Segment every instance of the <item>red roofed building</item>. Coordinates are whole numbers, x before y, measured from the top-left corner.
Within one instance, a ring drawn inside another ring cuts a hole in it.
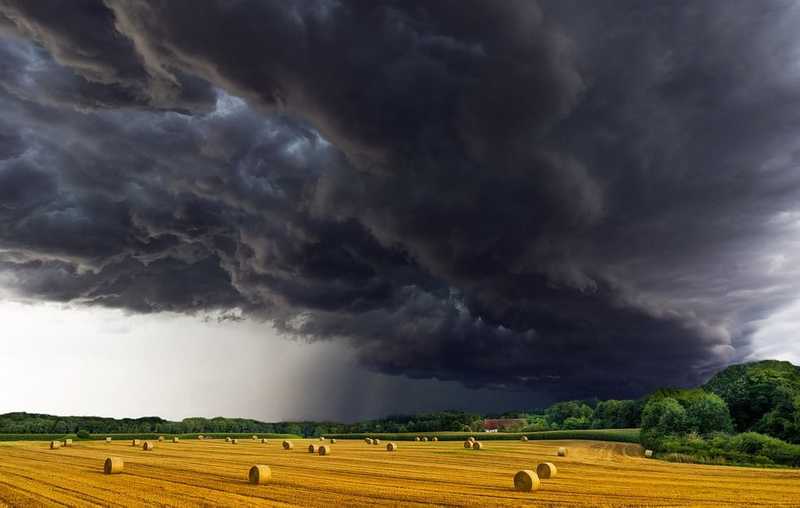
[[[523,418],[509,418],[507,419],[485,419],[483,422],[484,429],[487,431],[496,431],[507,430],[522,427],[527,424],[527,420]]]

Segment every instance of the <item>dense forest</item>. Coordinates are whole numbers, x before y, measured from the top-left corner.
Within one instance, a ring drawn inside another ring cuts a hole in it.
[[[730,367],[713,376],[702,388],[683,390],[660,390],[648,397],[641,416],[641,440],[643,445],[659,452],[667,459],[719,463],[776,464],[800,466],[800,369],[788,362],[764,361]]]

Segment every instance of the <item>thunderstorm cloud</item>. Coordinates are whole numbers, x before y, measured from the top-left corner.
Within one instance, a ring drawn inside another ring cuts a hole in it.
[[[657,386],[695,384],[715,369],[751,354],[757,324],[793,302],[800,289],[800,5],[778,1],[643,2],[427,1],[206,1],[67,0],[39,2],[0,0],[0,286],[22,299],[122,308],[135,313],[220,311],[271,322],[288,336],[340,342],[354,349],[362,366],[387,374],[579,397],[636,396]]]

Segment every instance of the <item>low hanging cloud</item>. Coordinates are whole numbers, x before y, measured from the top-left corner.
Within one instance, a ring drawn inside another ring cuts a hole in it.
[[[461,381],[467,386],[520,388],[565,396],[633,396],[659,385],[697,383],[711,370],[749,354],[756,323],[789,304],[798,291],[797,249],[800,139],[795,132],[800,116],[798,6],[781,2],[709,2],[699,5],[503,2],[204,2],[84,1],[47,4],[0,0],[0,284],[20,297],[125,308],[135,312],[241,310],[244,316],[272,321],[289,336],[341,341],[355,348],[363,366],[390,374]]]

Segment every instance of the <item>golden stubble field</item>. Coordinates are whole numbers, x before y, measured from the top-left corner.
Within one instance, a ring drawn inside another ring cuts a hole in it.
[[[294,440],[295,448],[286,452],[278,439],[265,444],[247,439],[231,445],[221,440],[158,442],[154,451],[145,452],[128,441],[100,442],[76,442],[72,447],[50,450],[44,442],[0,443],[0,506],[133,506],[150,504],[168,506],[372,506],[376,505],[523,506],[800,506],[800,471],[674,464],[643,458],[639,445],[591,441],[487,441],[483,450],[465,450],[461,442],[398,442],[398,452],[386,452],[385,443],[370,446],[360,440],[337,441],[330,457],[307,453],[307,445],[319,440]],[[542,481],[541,490],[526,493],[513,491],[513,474],[521,469],[534,469],[543,460],[557,464],[558,477]],[[247,482],[247,470],[254,464],[267,464],[273,470],[270,484],[255,487]],[[109,455],[124,459],[124,474],[103,475],[103,460]],[[559,445],[569,448],[568,457],[555,456]]]

